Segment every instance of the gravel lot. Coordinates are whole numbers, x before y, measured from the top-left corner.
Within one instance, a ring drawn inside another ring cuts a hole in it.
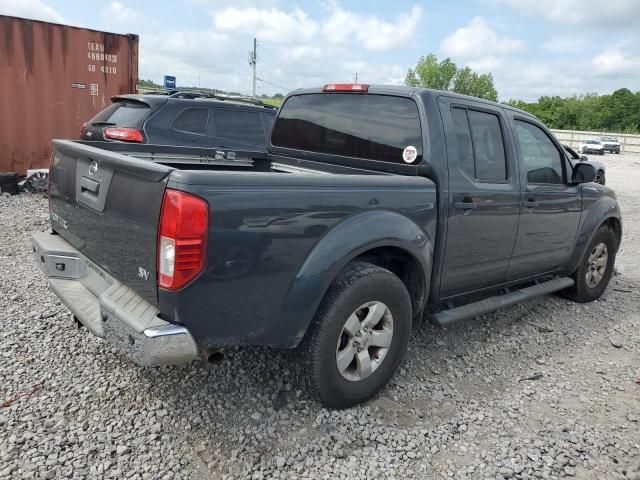
[[[231,351],[226,362],[216,365],[193,364],[181,367],[141,368],[130,363],[103,341],[75,328],[71,315],[48,289],[30,254],[30,233],[47,229],[46,199],[26,194],[0,200],[0,404],[0,465],[0,478],[281,478],[501,478],[530,478],[640,479],[640,155],[606,155],[607,181],[618,193],[624,215],[624,241],[618,257],[618,271],[601,301],[580,306],[553,295],[441,330],[426,324],[412,336],[407,361],[390,386],[377,398],[363,406],[340,412],[324,410],[290,385],[289,355],[260,348]]]

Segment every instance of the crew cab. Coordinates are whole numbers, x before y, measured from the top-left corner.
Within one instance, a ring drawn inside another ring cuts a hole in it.
[[[222,348],[256,344],[295,351],[297,377],[324,406],[341,409],[369,399],[382,389],[402,362],[411,330],[426,319],[441,327],[541,295],[558,292],[579,303],[598,299],[609,283],[622,233],[620,211],[613,190],[595,183],[594,166],[580,162],[572,165],[558,141],[534,116],[508,106],[442,91],[404,87],[339,84],[293,92],[286,97],[273,127],[268,152],[189,149],[168,151],[159,146],[55,140],[50,179],[51,231],[33,235],[34,258],[49,278],[50,287],[92,333],[106,339],[140,365],[163,365],[219,356]]]

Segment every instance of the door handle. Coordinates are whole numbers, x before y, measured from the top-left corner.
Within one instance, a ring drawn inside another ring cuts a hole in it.
[[[534,208],[538,206],[540,204],[539,203],[534,197],[530,197],[522,203],[525,208]]]
[[[465,211],[465,215],[466,214],[470,213],[470,211],[477,208],[478,204],[473,201],[470,197],[465,197],[461,200],[463,201],[455,202],[454,204],[455,208]]]

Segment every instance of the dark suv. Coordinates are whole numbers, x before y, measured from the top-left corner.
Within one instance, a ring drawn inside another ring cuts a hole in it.
[[[81,139],[96,141],[113,141],[197,147],[213,147],[256,151],[265,149],[276,114],[276,108],[245,100],[229,99],[222,97],[214,97],[188,92],[178,92],[170,95],[147,94],[143,95],[132,94],[112,97],[112,103],[84,125],[81,132]]]

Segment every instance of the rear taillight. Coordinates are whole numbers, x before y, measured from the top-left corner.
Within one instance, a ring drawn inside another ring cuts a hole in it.
[[[143,136],[141,131],[133,128],[113,127],[103,128],[103,134],[104,138],[123,141],[140,143],[143,142]]]
[[[363,84],[355,83],[353,84],[328,84],[323,87],[323,92],[343,92],[347,91],[352,92],[368,92],[369,84]]]
[[[157,257],[158,287],[170,290],[177,290],[183,287],[199,275],[205,269],[209,210],[207,202],[201,198],[177,190],[167,189],[164,194],[161,212],[158,238]]]

